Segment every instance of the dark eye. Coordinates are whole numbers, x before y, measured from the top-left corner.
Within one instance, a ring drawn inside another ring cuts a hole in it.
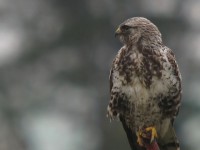
[[[120,27],[122,28],[121,29],[125,31],[129,29],[130,28],[132,27],[125,25],[124,25]]]

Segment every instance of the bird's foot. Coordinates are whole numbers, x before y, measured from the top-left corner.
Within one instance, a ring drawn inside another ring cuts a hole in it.
[[[145,147],[147,146],[145,145],[150,145],[157,137],[157,132],[155,128],[156,127],[151,126],[153,127],[149,127],[141,129],[137,132],[137,137],[138,137],[137,141],[140,146]]]

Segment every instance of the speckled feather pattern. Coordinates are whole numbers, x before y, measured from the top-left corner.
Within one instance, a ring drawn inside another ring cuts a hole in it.
[[[160,137],[164,137],[168,129],[169,124],[172,122],[177,115],[179,110],[181,97],[181,76],[172,50],[165,46],[162,42],[161,34],[156,26],[147,19],[139,17],[135,17],[127,20],[120,25],[121,33],[119,36],[120,40],[124,45],[119,51],[113,62],[110,74],[110,101],[107,109],[108,115],[111,120],[117,117],[121,117],[125,120],[125,124],[132,132],[136,132],[141,128],[151,126],[155,126]],[[123,26],[129,26],[128,30]]]

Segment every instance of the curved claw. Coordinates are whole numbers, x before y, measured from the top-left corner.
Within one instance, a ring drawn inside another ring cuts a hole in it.
[[[140,129],[137,133],[137,137],[138,137],[137,141],[140,146],[145,147],[147,146],[145,145],[149,145],[158,137],[156,129],[153,125],[152,127],[148,127],[143,129]]]

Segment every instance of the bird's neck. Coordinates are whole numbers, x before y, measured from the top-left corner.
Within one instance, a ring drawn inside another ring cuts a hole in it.
[[[161,38],[157,38],[157,36],[149,38],[143,37],[142,37],[138,40],[137,45],[138,48],[141,49],[145,49],[147,47],[153,47],[158,46],[158,47],[162,45],[162,39]]]

